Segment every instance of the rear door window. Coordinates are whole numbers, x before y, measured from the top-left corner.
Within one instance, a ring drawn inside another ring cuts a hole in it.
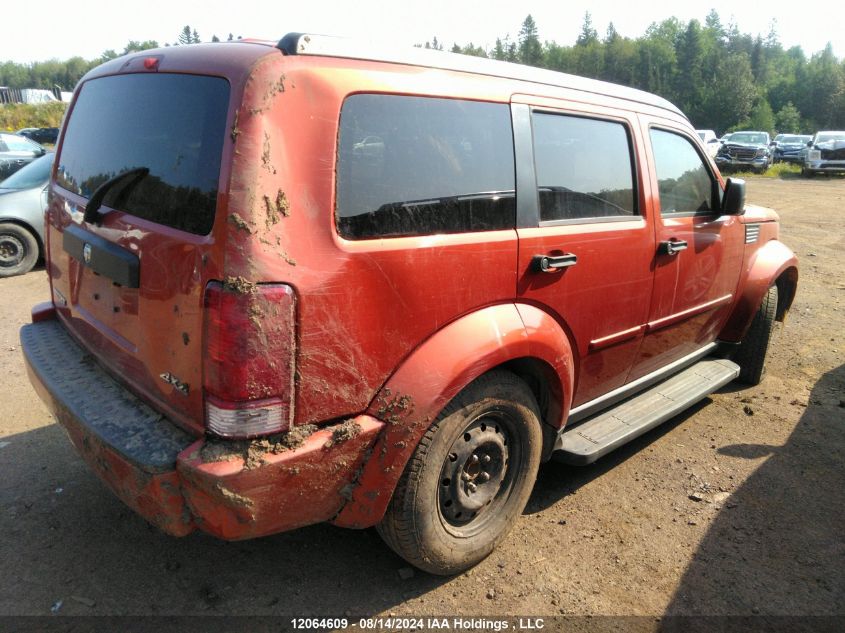
[[[388,95],[359,94],[351,96],[344,102],[340,122],[336,216],[338,232],[347,239],[360,239],[507,229],[515,226],[514,171],[513,139],[508,105],[450,99]]]
[[[532,116],[535,158],[541,222],[580,222],[608,218],[630,218],[638,213],[634,183],[634,166],[628,129],[620,122],[549,113],[535,112]]]
[[[229,97],[229,83],[223,78],[203,76],[150,73],[113,76],[88,81],[82,87],[71,114],[65,135],[57,173],[58,184],[66,189],[89,199],[103,183],[132,170],[139,170],[141,177],[125,179],[109,190],[103,201],[105,205],[153,222],[197,234],[208,234],[214,222],[222,151]]]

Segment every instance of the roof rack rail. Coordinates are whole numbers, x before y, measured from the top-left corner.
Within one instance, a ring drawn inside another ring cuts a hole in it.
[[[304,34],[291,32],[282,37],[279,41],[276,47],[280,49],[285,55],[294,55],[298,53],[297,48],[299,40]]]
[[[404,48],[380,46],[370,41],[345,37],[291,32],[281,38],[276,46],[286,55],[311,55],[376,61],[479,74],[543,84],[625,99],[667,110],[687,118],[676,106],[664,98],[637,89],[574,75],[507,62],[417,47]]]

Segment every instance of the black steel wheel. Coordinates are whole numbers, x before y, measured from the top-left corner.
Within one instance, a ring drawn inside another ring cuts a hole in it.
[[[39,257],[39,250],[38,243],[34,235],[26,229],[16,224],[10,223],[0,223],[0,277],[7,277],[27,273],[33,268]]]
[[[477,379],[456,396],[425,434],[405,469],[378,531],[391,548],[413,565],[435,574],[457,573],[483,560],[508,533],[524,508],[534,483],[541,453],[542,435],[539,410],[532,392],[524,382],[510,372],[495,370]]]

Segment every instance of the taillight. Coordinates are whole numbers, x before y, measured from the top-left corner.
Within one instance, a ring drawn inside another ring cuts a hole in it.
[[[226,437],[252,437],[288,429],[293,415],[293,387],[295,348],[295,297],[292,287],[282,284],[253,284],[237,278],[230,283],[210,282],[206,288],[205,298],[204,389],[206,424],[209,432]]]

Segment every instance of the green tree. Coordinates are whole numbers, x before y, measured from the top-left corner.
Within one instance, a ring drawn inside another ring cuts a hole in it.
[[[801,116],[799,111],[791,102],[787,102],[775,115],[775,126],[777,131],[783,133],[800,133],[801,129]]]
[[[655,28],[649,27],[650,32],[646,37],[639,40],[639,52],[636,69],[636,86],[648,91],[656,93],[670,100],[674,100],[673,87],[676,62],[676,55],[673,40],[665,33]]]
[[[601,78],[612,82],[631,86],[636,85],[636,70],[638,55],[638,48],[635,42],[627,38],[623,38],[616,31],[610,23],[604,44],[604,66]]]
[[[775,128],[775,117],[767,100],[762,96],[757,98],[752,108],[749,119],[746,125],[749,129],[764,131],[771,133]]]
[[[537,26],[532,16],[529,14],[522,23],[518,38],[519,43],[518,50],[518,61],[524,64],[534,66],[541,66],[543,59],[543,51],[539,39]]]
[[[452,50],[454,52],[463,54],[471,56],[482,57],[488,57],[487,52],[483,48],[479,46],[475,46],[471,41],[469,44],[462,47],[455,44]]]
[[[177,39],[178,44],[185,45],[191,44],[193,40],[192,33],[189,25],[184,26]]]
[[[124,49],[122,53],[124,55],[134,52],[139,52],[159,47],[159,43],[154,40],[148,40],[141,42],[131,40]]]
[[[675,77],[675,85],[674,92],[681,108],[695,121],[704,119],[704,111],[703,106],[705,86],[703,81],[705,61],[705,55],[704,36],[698,20],[691,20],[684,31],[679,35],[676,46],[677,73]]]
[[[576,45],[581,46],[586,46],[590,44],[598,42],[598,34],[592,23],[591,13],[587,10],[584,15],[581,32],[576,41]]]
[[[734,127],[740,122],[748,119],[758,93],[755,84],[748,55],[743,52],[727,54],[721,61],[716,71],[715,78],[706,95],[705,108],[709,115],[708,122],[713,129],[724,130]]]
[[[715,9],[711,9],[705,19],[705,30],[717,41],[722,44],[726,42],[727,35],[726,31],[721,22],[720,16]]]
[[[845,114],[842,110],[842,100],[845,89],[845,74],[841,65],[836,59],[833,53],[831,44],[829,42],[823,51],[812,56],[807,65],[800,80],[802,84],[802,92],[797,104],[800,110],[811,122],[811,127],[830,129],[845,124]]]
[[[426,41],[423,48],[429,49],[443,51],[443,45],[438,40],[436,36],[430,41],[432,42]]]

